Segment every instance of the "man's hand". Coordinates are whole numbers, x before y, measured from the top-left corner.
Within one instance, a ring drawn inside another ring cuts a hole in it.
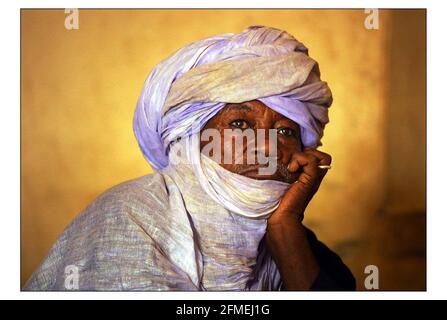
[[[304,211],[311,199],[318,189],[327,171],[318,167],[320,165],[331,165],[331,158],[328,154],[311,149],[305,149],[304,152],[295,153],[291,158],[288,168],[290,172],[299,174],[297,180],[289,189],[282,198],[279,206],[268,220],[266,238],[267,245],[277,265],[281,275],[282,280],[286,290],[309,290],[319,274],[320,268],[309,244],[305,230],[301,222],[304,216]]]
[[[317,191],[322,181],[328,170],[319,168],[318,165],[330,165],[332,160],[330,155],[323,152],[308,148],[305,148],[303,152],[298,152],[293,154],[289,163],[288,168],[289,172],[299,174],[296,182],[292,184],[281,200],[279,207],[275,211],[267,222],[272,225],[280,222],[291,217],[298,217],[301,221],[304,216],[304,211],[313,196]]]

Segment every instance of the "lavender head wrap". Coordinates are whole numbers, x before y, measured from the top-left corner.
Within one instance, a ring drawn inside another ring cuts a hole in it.
[[[156,66],[146,80],[138,102],[134,117],[134,131],[140,147],[147,161],[157,170],[161,170],[169,164],[168,152],[170,144],[180,138],[191,136],[228,103],[238,103],[257,99],[272,109],[296,122],[300,125],[302,142],[305,147],[314,147],[319,146],[325,124],[328,122],[328,109],[332,102],[331,92],[326,82],[320,80],[320,74],[317,62],[310,58],[306,47],[285,31],[263,26],[252,26],[237,34],[226,33],[194,42],[180,49]]]

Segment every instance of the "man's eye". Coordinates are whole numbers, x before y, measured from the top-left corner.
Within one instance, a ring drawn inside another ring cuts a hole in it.
[[[230,123],[231,126],[237,128],[241,129],[245,129],[249,128],[249,125],[247,121],[240,119],[236,120],[235,120]]]
[[[286,136],[292,136],[296,133],[295,132],[293,129],[289,128],[279,128],[278,131],[278,133]]]

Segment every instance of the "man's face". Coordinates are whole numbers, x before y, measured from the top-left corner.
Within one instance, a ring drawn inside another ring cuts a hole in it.
[[[288,171],[287,168],[293,154],[302,150],[300,134],[300,127],[293,121],[274,111],[258,100],[253,100],[242,103],[229,103],[218,113],[212,118],[208,122],[202,130],[201,150],[207,145],[208,141],[213,139],[204,139],[204,133],[208,129],[213,129],[219,131],[221,146],[220,165],[231,172],[243,175],[247,177],[262,180],[276,180],[290,183],[296,180],[299,172],[293,174]],[[276,143],[276,158],[277,164],[273,174],[263,174],[259,172],[259,168],[269,166],[261,162],[260,153],[266,156],[273,154],[272,143]],[[229,132],[247,133],[247,130],[254,132],[252,142],[249,138],[242,139],[242,146],[239,152],[236,151],[236,137],[230,137],[231,143],[225,143],[225,135],[228,137]],[[276,131],[276,141],[270,141],[270,128]],[[225,157],[224,153],[231,153],[231,161],[224,161]],[[253,158],[249,156],[250,152],[254,152]],[[209,156],[213,156],[212,151]],[[255,162],[249,159],[255,159]],[[261,139],[265,141],[258,141]]]

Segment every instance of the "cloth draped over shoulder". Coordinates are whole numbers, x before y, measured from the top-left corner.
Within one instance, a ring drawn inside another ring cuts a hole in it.
[[[299,124],[303,146],[310,147],[320,146],[324,127],[328,121],[328,109],[332,102],[331,92],[326,82],[321,80],[318,64],[310,57],[305,46],[285,31],[262,26],[252,26],[237,34],[226,33],[197,41],[180,49],[156,66],[145,81],[134,115],[134,133],[144,156],[156,172],[152,174],[121,184],[105,192],[84,210],[66,229],[26,285],[26,290],[67,290],[73,286],[81,290],[279,290],[281,283],[279,272],[265,245],[264,238],[268,218],[278,205],[289,184],[271,180],[255,180],[229,172],[199,152],[199,134],[204,125],[228,103],[238,103],[256,99]],[[179,147],[184,161],[172,161],[174,145]]]

